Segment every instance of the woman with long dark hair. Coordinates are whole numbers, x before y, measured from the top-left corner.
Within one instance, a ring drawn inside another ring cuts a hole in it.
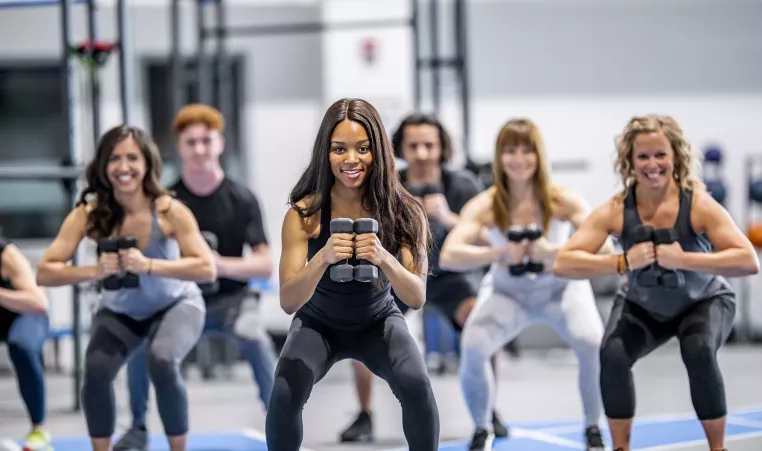
[[[388,383],[401,403],[404,433],[411,451],[433,451],[438,449],[439,427],[438,411],[423,358],[390,291],[394,290],[400,302],[418,310],[424,305],[428,268],[427,255],[432,241],[425,214],[421,206],[402,186],[397,175],[392,147],[377,110],[365,100],[343,99],[328,107],[315,141],[311,161],[290,195],[290,208],[285,216],[282,229],[282,251],[280,263],[280,303],[284,311],[295,315],[278,363],[266,423],[268,450],[297,451],[303,441],[302,410],[314,386],[337,361],[348,358],[359,360]],[[376,280],[334,282],[332,267],[347,263],[351,265],[365,264],[377,267]],[[351,220],[355,225],[372,218],[378,224],[377,232],[361,229],[354,233],[331,233],[333,219]]]
[[[171,451],[185,451],[188,426],[188,405],[184,383],[179,372],[179,363],[197,342],[204,324],[205,306],[197,282],[215,281],[216,273],[212,253],[199,231],[195,218],[183,204],[169,196],[159,183],[162,162],[156,145],[144,131],[134,127],[118,126],[105,133],[86,172],[87,185],[78,204],[65,220],[57,236],[45,254],[38,269],[37,280],[41,286],[59,286],[98,280],[101,284],[99,304],[91,322],[91,337],[86,351],[82,398],[88,430],[94,451],[109,451],[115,426],[115,408],[113,382],[119,370],[131,354],[144,340],[148,341],[149,371],[155,387],[157,402]],[[85,236],[99,242],[99,264],[92,266],[71,266],[67,264]]]

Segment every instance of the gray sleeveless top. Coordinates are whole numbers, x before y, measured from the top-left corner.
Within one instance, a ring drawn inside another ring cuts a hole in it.
[[[630,272],[624,294],[628,300],[637,304],[660,320],[668,320],[678,316],[699,301],[723,295],[735,301],[734,293],[729,282],[723,277],[708,273],[689,271],[681,271],[686,283],[681,289],[669,289],[658,286],[654,287],[643,287],[638,282],[638,277],[643,269]],[[674,227],[678,233],[680,245],[685,252],[713,252],[712,245],[706,237],[696,234],[691,224],[691,214],[693,190],[683,190],[680,195],[678,215]],[[628,251],[634,244],[629,233],[636,225],[643,224],[636,207],[635,189],[633,185],[624,201],[623,227],[620,242],[624,251]]]
[[[175,279],[145,274],[139,274],[140,284],[135,288],[123,288],[111,291],[101,289],[99,296],[99,308],[105,308],[114,312],[126,315],[136,320],[145,320],[166,309],[176,302],[184,301],[198,307],[201,311],[205,311],[205,305],[199,288],[196,283]],[[179,246],[175,240],[167,238],[163,235],[159,226],[157,213],[153,210],[152,215],[150,238],[148,244],[142,252],[148,258],[170,260],[179,258],[180,254]]]

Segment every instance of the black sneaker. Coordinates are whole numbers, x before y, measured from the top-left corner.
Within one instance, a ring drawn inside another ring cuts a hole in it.
[[[474,434],[469,446],[468,451],[492,451],[492,446],[494,439],[494,435],[484,429],[477,429]]]
[[[509,436],[509,431],[505,426],[502,420],[498,415],[497,411],[493,410],[492,418],[492,422],[494,434],[495,438],[503,438]]]
[[[341,442],[361,442],[366,443],[374,441],[372,420],[370,414],[366,412],[361,412],[352,424],[341,434],[340,439]]]
[[[589,451],[606,451],[606,450],[600,430],[597,426],[588,426],[585,432],[586,450]]]
[[[130,428],[125,434],[123,434],[113,448],[113,451],[147,451],[148,447],[148,442],[147,431],[144,425]]]

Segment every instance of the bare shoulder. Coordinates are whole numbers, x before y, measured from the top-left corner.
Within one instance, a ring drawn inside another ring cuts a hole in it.
[[[319,210],[312,215],[307,217],[302,217],[299,213],[296,208],[289,208],[287,212],[284,221],[294,223],[298,223],[301,230],[308,238],[314,238],[320,235],[320,225],[321,213]],[[303,210],[311,207],[316,201],[316,196],[310,195],[296,202],[295,206]]]
[[[564,220],[568,220],[573,216],[583,211],[586,212],[589,210],[589,205],[582,195],[577,191],[567,186],[553,184],[551,187],[551,197],[553,204],[554,215],[557,219]]]
[[[493,186],[479,193],[468,201],[461,210],[460,215],[461,220],[468,221],[474,221],[479,223],[484,226],[488,226],[494,222],[494,216],[492,211],[492,207],[496,191],[495,187]]]

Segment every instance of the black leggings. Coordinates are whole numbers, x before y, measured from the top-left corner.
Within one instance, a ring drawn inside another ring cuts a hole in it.
[[[387,381],[392,391],[401,403],[404,433],[411,451],[437,451],[440,430],[438,410],[424,361],[408,329],[403,316],[396,312],[364,329],[356,331],[338,330],[301,313],[297,313],[293,321],[276,368],[275,381],[266,418],[267,448],[280,451],[299,451],[303,439],[302,410],[310,395],[314,385],[322,379],[336,361],[349,358],[361,361],[375,374]]]
[[[605,412],[609,419],[629,419],[635,416],[635,392],[631,368],[637,360],[645,356],[675,336],[679,342],[681,355],[687,371],[693,405],[698,418],[702,421],[723,418],[727,412],[723,379],[716,358],[717,351],[726,341],[732,329],[735,312],[735,305],[725,294],[699,302],[677,318],[660,323],[639,306],[620,297],[616,298],[600,351],[601,367],[600,381]]]

